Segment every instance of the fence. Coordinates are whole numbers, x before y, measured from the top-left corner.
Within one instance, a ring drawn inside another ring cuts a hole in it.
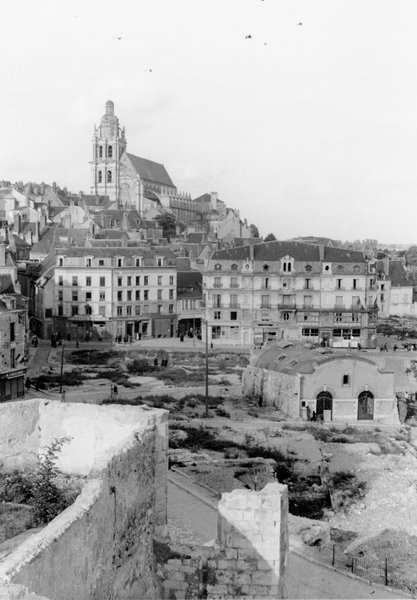
[[[331,565],[340,570],[349,572],[369,581],[383,585],[395,587],[413,592],[417,592],[417,576],[414,569],[410,570],[409,574],[400,573],[393,556],[380,557],[373,555],[365,556],[351,556],[345,553],[341,547],[336,544],[312,548],[312,555],[319,561]]]

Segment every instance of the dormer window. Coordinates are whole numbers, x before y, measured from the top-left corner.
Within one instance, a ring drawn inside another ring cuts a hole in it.
[[[360,266],[358,265],[354,265],[353,270],[354,273],[358,273],[360,270]]]
[[[92,265],[92,259],[90,258],[86,258],[86,267],[91,267]]]
[[[222,264],[216,263],[214,268],[218,271],[221,270],[222,266],[220,265]]]
[[[344,266],[342,265],[338,265],[337,267],[337,271],[339,272],[343,272],[344,270]]]
[[[312,270],[312,266],[310,265],[306,265],[305,269],[307,272],[311,272]]]
[[[269,266],[270,265],[267,264],[263,265],[263,270],[264,272],[268,272],[269,270]]]
[[[59,257],[58,260],[58,264],[59,266],[63,266],[63,257]]]
[[[157,266],[161,267],[162,265],[163,267],[163,259],[162,257],[158,257],[157,260]]]
[[[117,265],[118,267],[122,267],[123,265],[123,258],[117,258]]]
[[[135,258],[135,266],[140,267],[141,265],[141,263],[142,259],[140,258]]]
[[[236,264],[232,264],[231,266],[231,270],[233,271],[237,271],[238,269],[238,265]]]

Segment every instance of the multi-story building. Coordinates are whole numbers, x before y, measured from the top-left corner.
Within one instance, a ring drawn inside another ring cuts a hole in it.
[[[54,273],[55,299],[54,318],[55,330],[63,336],[75,339],[85,339],[96,335],[100,337],[112,336],[113,338],[172,337],[176,331],[176,263],[174,254],[166,247],[153,248],[140,246],[136,247],[88,248],[68,248],[56,250],[56,263]]]
[[[260,345],[282,339],[303,339],[337,347],[356,347],[359,343],[364,347],[374,347],[376,343],[376,326],[377,316],[375,275],[368,272],[368,266],[362,252],[295,242],[274,242],[264,243],[216,251],[206,263],[203,281],[203,289],[209,338],[219,343],[242,345]]]
[[[28,330],[27,319],[27,308],[26,304],[21,302],[20,295],[0,293],[0,402],[24,396],[24,379],[26,372],[27,334]]]

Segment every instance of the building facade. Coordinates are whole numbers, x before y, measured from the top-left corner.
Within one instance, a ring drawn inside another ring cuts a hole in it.
[[[370,274],[367,263],[361,252],[294,242],[276,242],[271,242],[216,251],[206,263],[203,280],[203,288],[209,337],[215,343],[261,346],[281,339],[304,339],[320,343],[324,346],[345,347],[375,347],[377,314],[375,277]]]
[[[160,337],[173,337],[176,332],[176,266],[175,257],[167,247],[148,248],[142,247],[132,248],[116,247],[114,248],[68,248],[56,250],[56,263],[54,273],[55,301],[54,316],[54,329],[64,337],[80,340],[94,337],[120,339]]]

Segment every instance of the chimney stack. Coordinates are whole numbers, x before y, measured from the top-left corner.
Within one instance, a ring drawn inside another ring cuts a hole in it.
[[[211,210],[217,210],[217,206],[218,194],[217,192],[212,192],[210,193],[211,205]]]

